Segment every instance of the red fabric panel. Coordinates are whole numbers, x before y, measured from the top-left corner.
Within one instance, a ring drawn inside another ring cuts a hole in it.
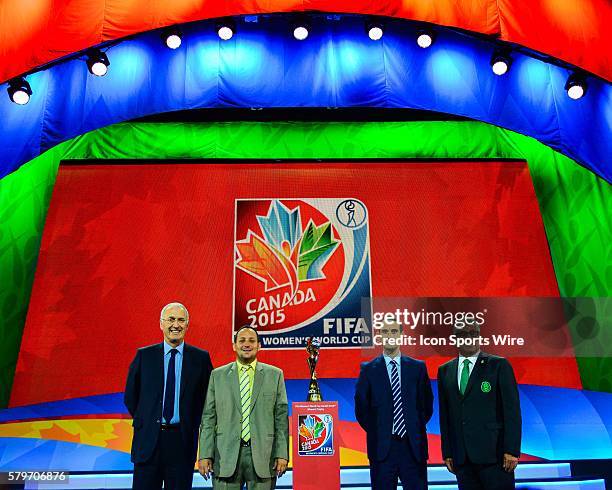
[[[243,0],[239,1],[225,0],[65,0],[5,0],[0,3],[0,81],[5,80],[45,63],[104,41],[111,40],[169,25],[232,15],[313,10],[336,12],[364,13],[412,19],[453,26],[490,34],[498,32],[498,19],[494,0],[474,0],[459,2],[455,0],[441,0],[434,2],[391,0],[379,2],[341,0],[337,1],[327,0],[306,1],[296,0]]]
[[[0,5],[0,80],[5,80],[47,62],[106,40],[114,39],[163,26],[209,18],[238,14],[311,10],[373,14],[417,20],[456,27],[486,34],[500,33],[498,8],[496,0],[440,0],[424,2],[419,0],[389,0],[378,2],[359,0],[244,0],[240,1],[200,0],[51,0],[4,0]],[[583,43],[589,39],[582,36],[567,36],[581,30],[590,33],[592,16],[573,15],[570,19],[574,28],[567,31],[553,27],[550,32],[554,35],[548,39],[541,35],[540,28],[550,23],[557,25],[556,12],[566,12],[567,7],[555,7],[566,2],[547,1],[556,8],[545,9],[522,0],[513,8],[514,1],[501,1],[507,25],[503,33],[505,39],[535,47],[548,47],[552,56],[559,56],[579,65],[586,59],[588,68],[609,79],[612,65],[603,58],[605,43],[600,43],[600,49],[590,53],[592,46]],[[605,0],[569,0],[572,5],[579,5],[582,12],[597,12],[598,26],[610,25],[610,9]],[[592,35],[599,35],[604,29],[595,29]]]
[[[104,19],[104,0],[34,0],[30,1],[16,0],[2,0],[0,4],[0,80],[5,80],[45,63],[102,42],[101,32]]]
[[[612,2],[608,0],[499,0],[501,31],[501,38],[553,56],[578,66],[609,80],[612,79],[612,28]]]
[[[49,53],[43,37],[49,23],[50,13],[50,5],[41,1],[23,2],[23,0],[2,0],[0,4],[0,80],[4,80],[29,68],[40,64],[45,59],[56,57]]]
[[[166,0],[152,0],[145,2],[141,0],[107,0],[106,21],[104,28],[104,39],[112,39],[166,25],[202,19],[245,14],[302,11],[316,11],[378,15],[426,21],[437,24],[453,26],[485,33],[492,34],[499,31],[496,2],[492,0],[441,0],[424,2],[416,0],[387,0],[380,2],[372,2],[368,0],[259,0],[224,1],[214,0],[177,0],[170,2]]]
[[[501,34],[502,39],[524,45],[578,65],[607,79],[612,79],[612,66],[610,55],[605,48],[611,44],[610,30],[604,28],[612,23],[612,14],[609,0],[543,0],[536,2],[520,0],[440,0],[423,2],[419,0],[386,0],[379,2],[360,0],[172,0],[43,0],[5,0],[0,3],[0,80],[6,80],[42,64],[102,42],[169,25],[231,15],[312,10],[380,15],[430,22],[486,34]]]
[[[180,300],[190,309],[191,324],[186,341],[208,349],[216,367],[234,358],[231,346],[234,222],[234,199],[256,197],[300,198],[313,197],[357,197],[367,205],[370,218],[371,288],[375,297],[449,296],[559,296],[540,213],[527,167],[525,163],[463,162],[416,164],[397,163],[136,165],[60,167],[47,218],[11,398],[11,406],[122,391],[128,366],[137,347],[162,341],[158,321],[160,308],[169,301]],[[577,388],[581,387],[575,357],[556,359],[512,358],[519,382]],[[341,349],[318,366],[318,377],[356,377],[365,354],[358,349]],[[263,350],[260,359],[282,367],[287,378],[307,378],[306,351]],[[432,378],[441,358],[427,358]]]
[[[49,24],[45,33],[44,43],[41,48],[47,47],[48,54],[54,58],[66,55],[100,43],[103,39],[101,35],[103,24],[105,20],[105,0],[81,0],[76,2],[72,0],[52,0],[53,8]],[[48,59],[47,53],[43,53],[41,57]]]

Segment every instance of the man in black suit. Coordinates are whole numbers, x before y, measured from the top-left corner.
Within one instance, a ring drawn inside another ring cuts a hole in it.
[[[371,483],[373,490],[396,490],[399,477],[405,490],[423,490],[427,488],[427,467],[428,451],[426,425],[433,413],[433,396],[430,382],[424,362],[401,355],[399,341],[401,337],[401,326],[397,324],[384,324],[379,331],[383,345],[383,354],[368,362],[362,364],[355,395],[355,412],[357,420],[367,434],[367,451],[370,464]]]
[[[519,397],[517,385],[512,367],[506,359],[480,351],[480,327],[474,323],[453,331],[459,340],[466,343],[459,348],[459,357],[451,360],[440,367],[438,373],[438,385],[442,455],[449,471],[456,473],[460,490],[506,490],[515,488],[514,472],[520,455],[521,435],[521,418]]]
[[[163,333],[164,342],[140,348],[130,366],[126,384],[124,402],[133,419],[134,432],[131,455],[134,466],[133,489],[142,490],[162,489],[162,481],[165,489],[191,489],[197,450],[199,425],[212,368],[212,364],[208,352],[184,343],[184,338],[189,325],[189,313],[181,303],[170,303],[161,310],[160,327]]]

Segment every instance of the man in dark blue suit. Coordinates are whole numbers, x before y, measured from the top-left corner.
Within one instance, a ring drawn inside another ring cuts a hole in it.
[[[357,420],[367,434],[367,451],[370,464],[371,481],[373,490],[396,490],[399,477],[405,490],[418,490],[427,488],[427,467],[428,451],[426,425],[433,413],[433,396],[430,382],[424,362],[401,355],[398,340],[401,336],[401,326],[397,324],[386,324],[379,330],[383,343],[383,355],[362,364],[355,395],[355,411]]]
[[[134,465],[133,488],[139,490],[151,490],[164,488],[178,490],[191,489],[197,450],[199,426],[212,367],[208,352],[184,343],[184,338],[189,325],[189,313],[181,303],[170,303],[161,310],[160,327],[164,336],[164,342],[139,349],[130,366],[125,389],[124,402],[133,419],[134,433],[131,454]]]

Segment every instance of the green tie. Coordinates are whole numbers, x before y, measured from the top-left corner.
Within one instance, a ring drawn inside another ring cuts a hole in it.
[[[251,367],[250,365],[241,368],[240,381],[241,411],[242,420],[241,439],[248,442],[250,439],[250,424],[249,420],[251,400],[251,393],[250,380],[248,371]]]
[[[464,359],[463,364],[460,381],[460,391],[462,395],[464,394],[467,386],[470,374],[469,369],[470,364],[470,360],[468,359]]]

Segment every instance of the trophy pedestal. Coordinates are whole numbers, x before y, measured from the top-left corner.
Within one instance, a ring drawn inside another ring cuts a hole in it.
[[[292,423],[291,430],[293,438],[292,459],[293,463],[293,488],[297,490],[319,490],[323,488],[331,490],[340,490],[340,462],[338,426],[339,422],[337,401],[322,401],[320,402],[292,402]]]

